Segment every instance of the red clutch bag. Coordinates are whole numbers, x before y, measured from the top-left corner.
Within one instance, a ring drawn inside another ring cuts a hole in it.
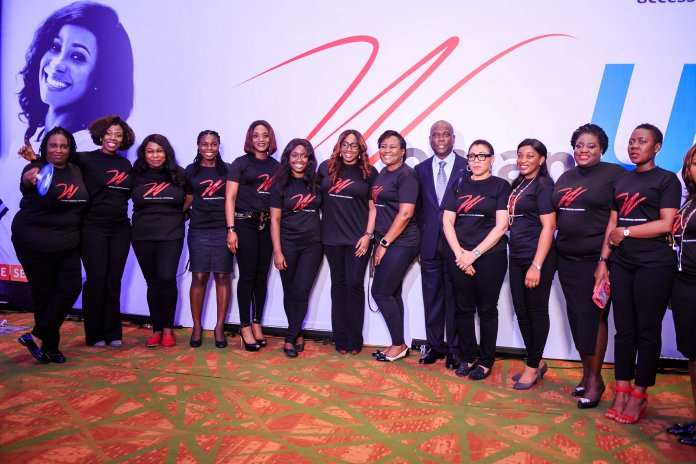
[[[593,302],[601,309],[605,308],[610,297],[610,283],[603,279],[599,282],[598,282],[594,289],[592,297]]]

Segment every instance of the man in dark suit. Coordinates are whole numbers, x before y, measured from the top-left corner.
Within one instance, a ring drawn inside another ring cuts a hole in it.
[[[442,230],[442,202],[445,191],[462,175],[466,173],[467,162],[453,151],[455,137],[452,125],[446,121],[440,120],[431,125],[429,141],[434,155],[418,164],[415,169],[421,179],[419,211],[419,222],[421,234],[420,255],[422,290],[424,302],[426,332],[428,346],[418,362],[422,364],[431,364],[446,357],[446,367],[451,370],[459,366],[458,345],[455,323],[455,305],[453,289],[445,264],[448,246]]]

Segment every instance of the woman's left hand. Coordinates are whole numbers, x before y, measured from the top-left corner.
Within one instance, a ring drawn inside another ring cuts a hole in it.
[[[355,255],[356,257],[360,257],[364,256],[367,252],[369,248],[370,243],[370,239],[368,235],[363,235],[358,241],[356,245],[355,246],[356,252],[355,250]]]
[[[540,277],[541,271],[536,269],[536,268],[533,264],[528,270],[525,277],[525,286],[528,288],[535,288],[539,285],[540,281]]]
[[[612,230],[609,235],[609,245],[616,247],[620,245],[625,238],[624,233],[624,227],[617,227]]]
[[[375,267],[379,266],[383,257],[385,254],[387,250],[387,248],[382,246],[377,246],[377,248],[374,254],[374,258],[373,262]]]

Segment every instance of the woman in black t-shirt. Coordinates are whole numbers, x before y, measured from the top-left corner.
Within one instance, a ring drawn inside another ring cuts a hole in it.
[[[616,331],[614,344],[615,362],[616,395],[612,407],[605,412],[605,416],[620,423],[635,423],[641,418],[647,405],[647,388],[654,385],[661,346],[661,327],[671,291],[675,267],[675,257],[666,239],[680,204],[681,186],[675,174],[655,166],[655,158],[662,145],[662,132],[651,124],[641,124],[631,134],[628,145],[628,153],[636,168],[619,176],[614,184],[611,210],[601,256],[606,259],[611,253],[609,270],[603,260],[598,266],[598,278],[611,279],[612,298]],[[631,387],[633,378],[636,383]]]
[[[675,217],[672,230],[677,256],[677,270],[672,288],[671,301],[678,350],[689,360],[688,367],[691,380],[692,395],[696,406],[696,338],[694,334],[696,330],[696,200],[696,153],[696,144],[687,151],[684,158],[681,173],[687,192],[684,203]],[[683,435],[678,441],[689,445],[696,446],[696,422],[688,422],[671,426],[667,431],[672,434]]]
[[[601,162],[601,157],[608,147],[608,137],[601,127],[593,124],[586,124],[573,131],[571,142],[577,167],[562,174],[554,186],[553,202],[557,215],[557,226],[556,249],[558,257],[558,275],[567,304],[567,314],[574,342],[583,364],[583,377],[571,394],[582,397],[577,404],[578,408],[592,408],[597,406],[605,389],[601,373],[607,345],[609,303],[602,309],[593,302],[593,294],[596,284],[595,277],[610,209],[614,180],[626,170],[617,164]]]
[[[175,345],[173,329],[178,293],[176,274],[183,246],[184,232],[184,211],[190,206],[185,197],[184,186],[185,179],[184,171],[177,163],[174,150],[166,137],[159,134],[152,134],[145,138],[138,149],[132,173],[133,177],[132,197],[133,201],[132,232],[132,245],[147,284],[147,300],[154,333],[146,340],[146,346],[154,347],[160,344],[164,347],[170,347]]]
[[[302,335],[302,326],[308,310],[309,296],[320,267],[322,258],[321,228],[319,210],[322,204],[322,195],[317,182],[316,167],[317,163],[313,148],[310,142],[304,139],[293,139],[285,148],[271,188],[270,203],[270,222],[274,264],[280,272],[284,295],[283,303],[288,321],[288,329],[285,337],[284,352],[288,357],[297,357],[304,349],[304,339]]]
[[[548,305],[551,287],[556,268],[556,258],[554,246],[555,214],[551,200],[553,189],[553,181],[548,174],[547,163],[547,150],[543,143],[535,139],[525,139],[518,145],[517,160],[519,175],[512,185],[512,192],[508,201],[510,228],[509,253],[509,276],[512,298],[520,330],[528,353],[524,371],[512,377],[516,382],[512,388],[519,390],[529,389],[540,380],[548,369],[546,363],[542,360],[549,329],[549,312]]]
[[[82,281],[79,255],[80,225],[81,217],[89,197],[79,169],[70,161],[76,150],[74,138],[70,132],[58,126],[48,132],[42,141],[40,151],[42,157],[26,166],[23,171],[20,186],[22,197],[19,210],[12,223],[12,241],[19,261],[27,277],[31,291],[35,325],[31,332],[21,336],[18,340],[41,363],[63,363],[66,359],[59,349],[60,336],[59,331],[63,321],[79,295]],[[39,171],[47,164],[53,165],[53,176],[47,192],[42,196],[36,189]]]
[[[242,346],[248,351],[256,351],[267,344],[262,331],[262,320],[267,291],[267,282],[273,247],[271,242],[270,229],[267,225],[269,210],[270,188],[279,163],[272,157],[277,148],[274,132],[269,123],[261,120],[250,123],[244,145],[245,155],[236,158],[231,164],[227,177],[225,210],[227,229],[227,245],[229,250],[236,255],[240,273],[238,282],[237,295],[240,318],[240,335]]]
[[[415,208],[418,198],[420,185],[416,172],[404,162],[406,143],[403,137],[397,131],[387,130],[378,139],[381,160],[385,166],[375,180],[372,189],[372,199],[377,210],[375,234],[379,244],[375,251],[373,261],[375,268],[372,295],[384,318],[391,337],[391,345],[384,351],[378,351],[373,354],[379,362],[392,362],[409,355],[409,349],[404,338],[404,306],[402,298],[402,285],[406,272],[418,253],[420,237],[420,233],[415,213]]]
[[[374,233],[376,210],[369,194],[378,170],[371,166],[367,154],[367,146],[360,132],[346,129],[339,137],[330,159],[321,163],[318,171],[323,200],[322,215],[322,231],[324,250],[330,267],[332,308],[331,315],[333,336],[336,350],[342,354],[349,352],[355,356],[361,351],[363,342],[362,332],[364,319],[365,299],[364,281],[366,268],[371,252]]]
[[[215,347],[224,349],[227,345],[224,326],[229,305],[231,288],[230,276],[233,271],[233,256],[227,247],[227,239],[225,211],[225,191],[228,166],[222,159],[219,149],[220,137],[216,131],[204,130],[197,136],[197,154],[193,162],[185,169],[185,189],[187,196],[192,198],[191,215],[187,240],[189,249],[190,270],[192,274],[190,293],[190,302],[193,325],[190,343],[190,347],[200,347],[202,343],[202,311],[210,273],[214,276],[217,301],[217,318],[214,330]]]
[[[454,182],[444,198],[443,231],[453,255],[447,262],[455,294],[456,310],[455,322],[462,356],[462,361],[456,372],[457,376],[467,376],[474,380],[482,380],[490,375],[495,358],[498,323],[497,303],[508,265],[507,256],[507,231],[509,219],[507,204],[511,189],[508,182],[491,174],[494,157],[493,145],[484,140],[475,140],[469,148],[467,158],[470,175],[466,174]],[[478,361],[474,318],[478,311],[480,322],[480,357]]]

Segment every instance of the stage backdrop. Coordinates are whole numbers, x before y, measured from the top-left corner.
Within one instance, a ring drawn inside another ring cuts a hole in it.
[[[550,166],[554,179],[571,166],[569,137],[576,127],[590,121],[601,125],[611,138],[605,161],[629,163],[626,153],[627,138],[635,125],[648,121],[665,130],[666,138],[657,163],[676,172],[696,133],[696,5],[694,0],[630,0],[442,2],[404,1],[230,1],[128,0],[102,2],[115,10],[132,45],[135,89],[117,87],[117,99],[133,98],[132,110],[122,109],[139,138],[156,131],[170,138],[183,166],[195,158],[197,132],[208,128],[221,133],[223,157],[230,162],[242,153],[244,134],[251,120],[266,119],[274,126],[281,149],[293,137],[306,137],[314,144],[320,161],[328,157],[341,129],[356,128],[365,134],[371,154],[377,153],[376,138],[386,129],[398,130],[407,138],[411,165],[429,156],[428,127],[439,118],[454,124],[457,149],[461,154],[476,137],[490,140],[498,151],[493,173],[510,180],[516,175],[514,160],[517,143],[528,136],[542,140],[550,150]],[[0,214],[0,279],[10,282],[23,279],[10,240],[9,228],[19,201],[18,181],[23,162],[16,154],[28,124],[19,118],[18,92],[22,87],[21,70],[35,30],[44,19],[70,2],[47,0],[5,0],[2,4],[1,60],[2,100]],[[577,359],[565,315],[565,302],[556,279],[551,296],[551,327],[546,356]],[[425,337],[420,268],[416,262],[404,280],[407,339]],[[324,262],[310,301],[305,327],[330,331],[330,286],[328,265]],[[147,315],[144,280],[132,253],[123,279],[122,312]],[[506,283],[501,289],[498,346],[523,347]],[[272,269],[264,325],[285,326],[279,274]],[[178,323],[190,325],[188,256],[185,250],[180,263]],[[390,341],[381,315],[368,310],[364,330],[366,344],[384,344]],[[663,356],[677,356],[671,314],[668,310],[663,329]],[[128,52],[101,53],[113,70],[127,65]],[[214,325],[214,293],[211,288],[205,310],[205,327]],[[78,137],[81,150],[96,149],[82,130]],[[235,293],[228,321],[239,321]],[[104,106],[104,114],[123,108],[114,101]],[[97,54],[108,49],[97,44]],[[37,147],[39,131],[32,135]]]

